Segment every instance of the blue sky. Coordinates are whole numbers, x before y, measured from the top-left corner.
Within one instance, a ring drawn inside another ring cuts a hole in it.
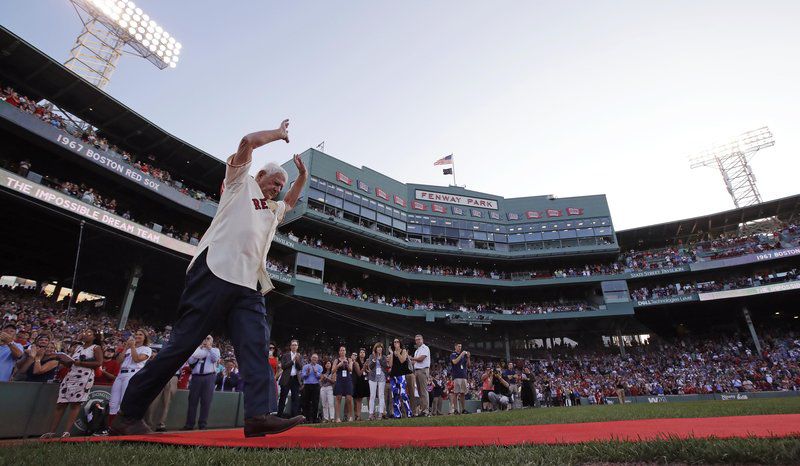
[[[459,185],[504,196],[607,194],[616,228],[623,229],[732,208],[732,203],[715,169],[689,170],[687,156],[748,130],[768,125],[775,135],[777,145],[758,154],[752,163],[764,200],[798,193],[800,165],[800,63],[798,59],[800,2],[645,1],[481,2],[464,1],[318,2],[140,0],[137,4],[184,45],[177,69],[160,71],[144,60],[124,56],[106,91],[168,131],[221,158],[233,152],[240,137],[250,131],[274,127],[285,117],[290,117],[292,142],[259,150],[257,158],[282,161],[324,140],[327,152],[356,166],[365,165],[402,181],[445,185],[450,181],[432,162],[454,152]],[[68,0],[13,0],[5,5],[0,23],[63,63],[82,26]]]

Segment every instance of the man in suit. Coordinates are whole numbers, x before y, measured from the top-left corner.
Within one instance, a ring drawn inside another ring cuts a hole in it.
[[[225,362],[225,369],[221,372],[217,374],[215,385],[216,391],[225,391],[230,392],[235,391],[239,391],[240,379],[238,371],[235,371],[235,365],[233,361],[229,360]]]
[[[300,410],[299,396],[300,386],[300,376],[302,368],[302,361],[298,349],[299,345],[298,340],[291,340],[289,350],[281,356],[280,363],[282,370],[279,380],[280,390],[280,394],[278,406],[278,416],[284,416],[286,399],[291,390],[291,400],[290,413],[289,417],[293,417],[298,415]]]

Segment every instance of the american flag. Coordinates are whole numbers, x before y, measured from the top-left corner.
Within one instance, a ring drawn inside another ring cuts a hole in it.
[[[434,166],[441,165],[449,165],[453,163],[453,155],[451,154],[437,160],[434,164]]]

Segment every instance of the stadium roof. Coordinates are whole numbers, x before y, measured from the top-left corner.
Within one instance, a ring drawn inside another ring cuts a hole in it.
[[[224,175],[224,165],[222,161],[167,132],[51,58],[4,27],[0,25],[0,84],[9,85],[23,95],[38,100],[45,99],[98,128],[101,134],[113,144],[141,156],[152,154],[158,157],[158,166],[169,171],[174,178],[183,180],[210,193],[215,193]]]
[[[707,215],[630,229],[617,232],[617,238],[622,250],[626,250],[638,247],[657,247],[672,243],[679,239],[686,241],[706,233],[716,234],[737,229],[740,224],[766,218],[775,217],[782,221],[791,221],[797,217],[800,212],[800,194],[798,194],[753,205]]]

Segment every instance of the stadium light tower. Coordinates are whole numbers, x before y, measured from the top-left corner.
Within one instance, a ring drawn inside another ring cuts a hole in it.
[[[135,55],[146,59],[160,69],[176,67],[182,47],[180,43],[132,2],[128,0],[70,0],[83,24],[84,28],[70,52],[70,57],[64,65],[98,87],[103,88],[108,83],[126,44]]]
[[[772,134],[768,127],[763,127],[758,129],[744,133],[730,143],[716,146],[690,158],[690,165],[692,169],[700,167],[715,167],[719,169],[728,192],[737,208],[757,204],[762,202],[756,183],[756,179],[749,163],[755,153],[762,149],[774,146],[775,142]]]

